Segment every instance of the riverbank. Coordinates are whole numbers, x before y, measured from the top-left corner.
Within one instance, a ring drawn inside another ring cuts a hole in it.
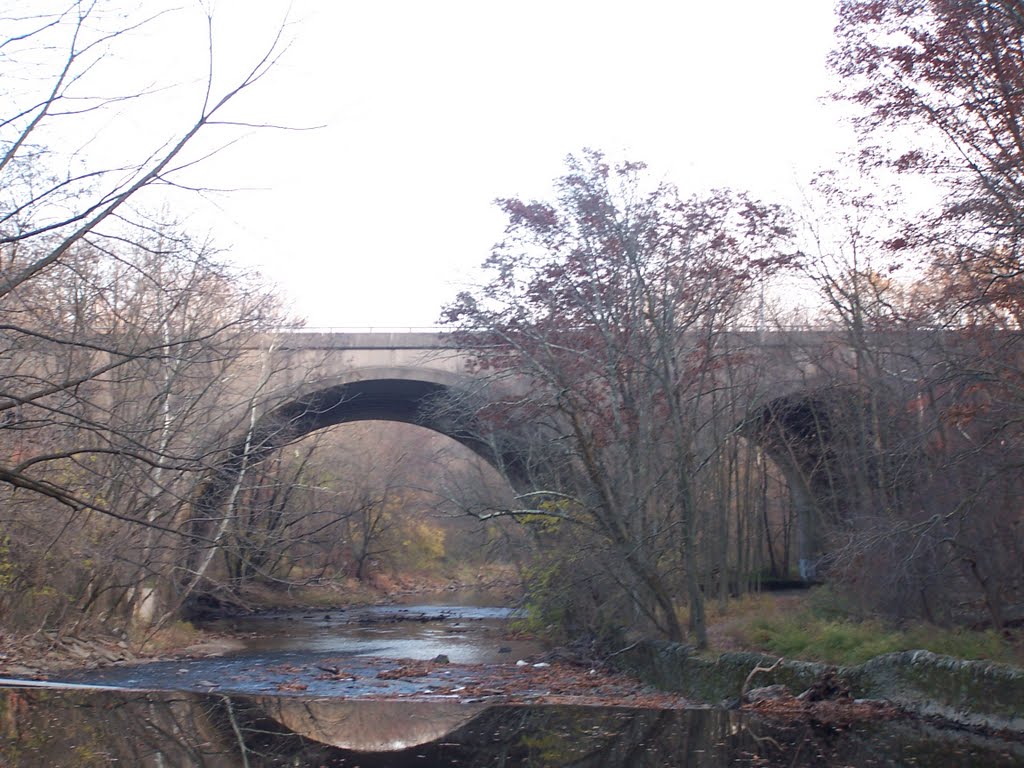
[[[379,575],[368,581],[349,579],[319,584],[274,588],[255,586],[227,597],[205,599],[188,621],[168,622],[150,631],[131,633],[124,630],[95,628],[58,631],[50,629],[21,633],[0,630],[0,676],[43,679],[66,670],[91,669],[178,659],[211,658],[238,651],[246,647],[243,639],[230,631],[212,631],[201,626],[203,622],[252,613],[268,614],[278,611],[335,611],[363,606],[434,600],[513,605],[522,588],[505,573],[494,578],[470,583],[437,577],[402,578]]]
[[[0,632],[0,676],[19,678],[44,679],[67,670],[94,669],[175,659],[216,657],[242,649],[244,645],[241,639],[226,633],[203,632],[179,623],[171,627],[152,633],[147,641],[140,643],[116,634],[95,632],[78,634],[57,632],[50,630],[24,635]]]
[[[1024,635],[1019,627],[999,634],[991,630],[943,629],[930,625],[907,623],[897,626],[869,617],[856,617],[844,600],[824,588],[747,596],[729,603],[723,610],[709,605],[708,621],[709,650],[698,652],[684,645],[641,641],[615,657],[616,663],[654,685],[712,705],[741,706],[781,719],[842,721],[845,717],[860,718],[860,702],[883,702],[915,717],[933,717],[959,726],[1024,735]]]
[[[887,622],[858,610],[827,587],[748,595],[729,601],[724,607],[708,605],[709,650],[714,653],[747,651],[842,666],[856,665],[885,654],[913,650],[927,650],[937,654],[963,659],[986,660],[1024,667],[1024,629],[1017,627],[998,632],[991,629],[960,626],[944,628],[922,622]]]
[[[245,614],[295,610],[336,610],[361,606],[441,601],[450,604],[515,606],[522,588],[505,574],[501,578],[471,583],[439,578],[396,579],[362,582],[356,580],[283,588],[255,587],[225,599],[208,600],[191,621],[170,622],[151,632],[129,634],[122,630],[41,631],[17,634],[0,631],[0,672],[40,673],[71,668],[130,663],[163,658],[217,655],[239,649],[239,640],[228,633],[200,628],[212,620]],[[888,653],[921,649],[961,659],[988,660],[1024,667],[1024,632],[1018,629],[1004,635],[988,631],[946,630],[924,625],[893,628],[876,620],[851,617],[840,601],[826,589],[766,593],[730,600],[724,608],[708,605],[708,657],[727,652],[749,652],[841,666],[857,664]]]

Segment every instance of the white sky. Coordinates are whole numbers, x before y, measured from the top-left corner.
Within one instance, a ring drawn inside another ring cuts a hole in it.
[[[717,185],[748,189],[765,196],[792,196],[813,170],[830,163],[849,135],[835,120],[836,110],[822,100],[828,86],[825,64],[834,22],[830,0],[734,0],[730,2],[549,0],[545,2],[294,0],[290,5],[290,49],[269,76],[232,113],[245,119],[324,128],[306,132],[259,131],[203,165],[193,181],[240,190],[187,204],[191,225],[208,231],[241,263],[257,266],[292,299],[293,309],[313,326],[429,326],[502,234],[503,220],[491,202],[498,196],[546,197],[566,155],[587,146],[648,163],[652,171],[690,192]],[[220,0],[214,3],[217,72],[227,80],[266,46],[290,4],[281,0]],[[205,55],[197,1],[184,0],[185,14],[122,53],[121,72],[132,72],[133,57],[159,63],[177,79],[194,77]],[[171,105],[180,94],[159,97]]]

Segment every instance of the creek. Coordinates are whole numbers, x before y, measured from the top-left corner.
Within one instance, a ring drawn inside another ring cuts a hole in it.
[[[585,697],[592,689],[552,699],[553,680],[543,677],[503,695],[497,679],[508,681],[524,669],[549,673],[545,663],[532,664],[543,650],[537,643],[509,636],[507,610],[485,606],[411,605],[339,610],[290,612],[220,620],[207,627],[244,637],[245,649],[217,658],[188,659],[65,674],[41,688],[0,680],[0,765],[279,766],[531,766],[626,767],[768,765],[805,766],[1024,766],[1024,744],[908,720],[860,723],[839,728],[825,724],[777,722],[739,711],[671,704],[659,707],[632,693],[608,701]],[[452,662],[432,661],[442,654]]]
[[[242,641],[243,649],[213,658],[196,658],[86,671],[64,676],[66,681],[136,689],[185,690],[239,694],[276,693],[301,684],[307,695],[342,697],[378,697],[418,693],[426,687],[426,677],[384,680],[378,676],[382,661],[401,660],[429,661],[443,654],[453,664],[509,664],[542,651],[540,643],[507,636],[510,609],[482,606],[421,604],[400,606],[386,605],[355,608],[347,610],[287,611],[220,619],[202,623],[202,629],[229,633]],[[328,672],[344,666],[346,680]]]

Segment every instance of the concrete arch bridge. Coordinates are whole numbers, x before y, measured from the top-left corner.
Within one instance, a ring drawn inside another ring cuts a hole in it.
[[[252,379],[239,383],[241,387],[258,385],[263,406],[249,443],[269,452],[305,434],[334,425],[367,420],[400,422],[424,427],[457,440],[496,466],[514,464],[516,456],[496,456],[492,443],[482,440],[478,432],[436,406],[440,397],[477,392],[485,383],[470,371],[471,352],[453,345],[451,334],[432,332],[324,332],[302,331],[268,336],[248,351]],[[841,397],[823,396],[820,388],[826,372],[851,352],[824,331],[765,333],[737,332],[729,342],[736,350],[758,350],[758,406],[747,423],[736,426],[745,436],[760,443],[779,466],[787,482],[798,523],[798,548],[804,577],[814,577],[813,563],[820,553],[816,521],[824,496],[836,493],[826,471],[821,470],[821,439],[837,410],[850,406]],[[209,512],[223,502],[224,490],[240,469],[241,440],[232,456],[207,487],[197,506]]]

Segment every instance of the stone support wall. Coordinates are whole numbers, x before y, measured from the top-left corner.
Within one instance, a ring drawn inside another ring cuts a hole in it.
[[[834,671],[838,681],[848,686],[852,697],[887,701],[918,715],[939,717],[961,725],[1024,733],[1024,670],[1006,665],[982,661],[965,661],[924,651],[907,651],[877,657],[861,665],[836,668],[826,664],[785,660],[772,672],[759,673],[751,682],[751,687],[784,684],[794,695],[803,692],[829,671]],[[658,688],[677,692],[704,703],[732,705],[738,701],[744,683],[755,666],[771,666],[777,658],[754,653],[725,653],[714,659],[696,655],[691,648],[678,644],[644,641],[615,657],[616,663]]]

